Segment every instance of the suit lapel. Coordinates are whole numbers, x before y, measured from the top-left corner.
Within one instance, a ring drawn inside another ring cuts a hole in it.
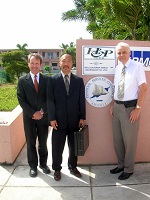
[[[44,85],[43,84],[43,76],[40,72],[39,77],[39,92]]]
[[[58,81],[59,81],[60,87],[67,95],[67,92],[65,86],[64,80],[62,75],[60,72],[57,76]],[[73,74],[71,73],[70,79],[69,94],[70,96],[76,83],[76,80]]]
[[[66,91],[66,95],[67,94],[64,81],[63,77],[61,73],[60,72],[57,76],[58,81],[59,81],[60,87],[65,93]]]
[[[35,90],[35,89],[31,76],[29,72],[26,77],[27,84]]]
[[[75,79],[73,74],[71,72],[70,81],[70,82],[69,92],[70,96],[73,90],[74,85],[75,86],[76,79]]]

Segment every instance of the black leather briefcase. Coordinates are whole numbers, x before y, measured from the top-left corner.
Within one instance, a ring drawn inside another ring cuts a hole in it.
[[[80,130],[76,132],[74,132],[74,136],[75,150],[75,155],[78,156],[84,156],[85,153],[89,145],[89,134],[88,125],[85,125],[84,128],[80,128]]]

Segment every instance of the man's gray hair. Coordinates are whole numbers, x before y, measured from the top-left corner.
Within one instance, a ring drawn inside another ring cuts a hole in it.
[[[123,42],[119,42],[116,47],[116,51],[119,47],[126,47],[129,51],[130,53],[130,47],[127,43]]]

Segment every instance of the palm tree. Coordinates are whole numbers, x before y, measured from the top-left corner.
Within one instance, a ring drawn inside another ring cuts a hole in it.
[[[62,20],[65,21],[65,20],[72,21],[83,20],[88,21],[88,14],[89,14],[86,9],[86,6],[87,0],[73,0],[73,1],[75,5],[76,9],[72,9],[72,10],[62,13]]]
[[[59,45],[63,50],[65,50],[70,46],[67,44],[61,43],[63,44]]]
[[[147,25],[148,33],[148,40],[150,40],[150,1],[148,0],[142,0],[142,6],[144,18],[145,24]]]
[[[26,50],[26,46],[27,48],[28,46],[26,43],[22,45],[18,44],[15,46],[17,46],[19,50]]]
[[[130,0],[130,3],[129,0],[119,1],[121,0],[112,0],[111,3],[111,8],[113,13],[115,13],[116,19],[126,26],[129,30],[133,40],[137,39],[136,38],[136,31],[138,27],[138,24],[140,20],[142,15],[142,11],[141,0]]]
[[[21,45],[19,44],[15,45],[17,46],[19,50],[23,51],[25,55],[25,58],[26,60],[30,52],[25,48],[29,46],[25,43],[26,44]]]
[[[149,12],[150,8],[150,4],[149,0],[73,0],[76,8],[63,13],[62,16],[62,21],[71,21],[84,20],[88,22],[87,31],[93,34],[93,39],[134,39],[132,40],[138,39],[142,39],[147,40],[150,36],[150,16]]]

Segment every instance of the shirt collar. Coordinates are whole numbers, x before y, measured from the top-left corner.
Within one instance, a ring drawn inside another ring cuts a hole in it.
[[[33,81],[34,83],[34,78],[35,74],[33,74],[30,70],[30,74]],[[38,72],[36,75],[37,77],[36,78],[39,84],[39,78],[40,74]]]
[[[61,70],[61,73],[64,79],[65,75]],[[70,79],[71,73],[68,74],[69,79]]]
[[[127,69],[131,61],[131,59],[129,59],[125,64],[125,65]]]

